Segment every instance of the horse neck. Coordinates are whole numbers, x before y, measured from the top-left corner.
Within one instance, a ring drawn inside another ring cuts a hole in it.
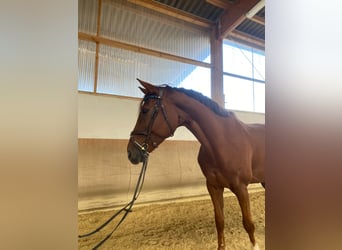
[[[222,130],[219,126],[223,126],[222,119],[226,120],[225,121],[225,134],[230,130],[226,125],[229,124],[236,125],[237,120],[233,114],[231,117],[222,117],[216,114],[211,110],[203,104],[191,97],[189,97],[182,93],[182,98],[175,98],[175,104],[179,110],[179,114],[181,122],[180,126],[181,125],[185,126],[189,130],[190,130],[202,145],[212,145],[216,142],[211,141],[219,138],[222,134]]]

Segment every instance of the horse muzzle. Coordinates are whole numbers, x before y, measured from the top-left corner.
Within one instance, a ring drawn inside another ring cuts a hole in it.
[[[127,150],[128,158],[132,164],[139,164],[139,163],[144,161],[148,156],[149,154],[147,151],[147,145],[142,145],[135,141],[131,140],[130,141],[127,148]]]
[[[128,150],[127,153],[128,154],[128,158],[132,164],[136,165],[143,161],[143,158],[140,152],[136,150]]]

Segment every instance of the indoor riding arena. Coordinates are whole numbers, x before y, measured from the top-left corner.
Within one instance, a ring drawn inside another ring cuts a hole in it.
[[[186,126],[174,127],[170,107],[163,102],[162,94],[148,98],[144,97],[150,95],[137,79],[159,86],[190,89],[200,93],[201,99],[211,99],[223,109],[232,111],[243,124],[265,124],[265,1],[251,0],[230,1],[215,0],[78,0],[78,64],[79,68],[78,91],[78,206],[79,249],[218,249],[218,238],[214,208],[207,186],[207,180],[198,161],[202,134],[196,136]],[[138,116],[145,112],[142,106],[149,102],[158,103],[156,117],[149,129],[143,132],[147,139],[158,127],[175,128],[156,149],[148,154],[144,143],[133,141],[145,157],[141,163],[133,164],[127,156],[131,133],[133,138],[144,138],[141,134],[132,133],[137,123]],[[225,248],[230,250],[251,249],[251,240],[244,227],[243,217],[237,196],[230,189],[224,188],[224,232]],[[265,179],[259,179],[248,186],[250,213],[255,226],[254,235],[259,249],[265,249],[265,189],[259,182],[265,183]],[[99,229],[107,221],[121,210],[119,215]],[[215,122],[208,116],[205,125]],[[220,140],[220,133],[214,140]],[[201,125],[195,120],[195,126]],[[85,236],[95,230],[93,234]]]

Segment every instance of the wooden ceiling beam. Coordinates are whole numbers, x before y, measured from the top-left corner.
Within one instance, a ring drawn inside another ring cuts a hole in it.
[[[194,65],[209,68],[211,68],[211,64],[209,63],[204,62],[192,59],[179,56],[151,49],[142,47],[111,39],[95,35],[91,35],[83,32],[78,32],[78,37],[79,39],[93,42],[100,44],[106,45],[112,47],[119,48],[148,55],[180,62]]]
[[[224,38],[231,32],[241,23],[246,19],[246,13],[252,9],[259,1],[260,0],[241,0],[236,3],[232,5],[229,9],[225,10],[225,12],[220,19],[218,37],[220,38]]]
[[[254,17],[249,18],[251,21],[255,22],[264,26],[265,26],[265,19],[261,17],[257,16],[252,16]]]
[[[159,12],[166,15],[171,16],[184,21],[203,27],[208,28],[212,28],[214,25],[214,23],[206,19],[202,18],[196,16],[177,9],[176,8],[172,8],[154,1],[150,0],[128,0],[128,2],[145,7],[146,8]]]
[[[206,0],[206,2],[210,4],[219,8],[225,9],[225,10],[229,8],[234,2],[234,1],[217,0]]]
[[[243,41],[246,42],[250,45],[252,45],[259,48],[264,49],[265,49],[265,41],[261,39],[259,39],[255,37],[253,37],[245,33],[235,30],[228,34],[230,35],[227,36],[234,38],[231,40],[238,39],[239,41]]]

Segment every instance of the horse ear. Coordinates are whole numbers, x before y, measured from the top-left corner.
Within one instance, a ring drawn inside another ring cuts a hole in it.
[[[139,79],[137,79],[140,83],[145,89],[144,89],[140,87],[139,87],[142,91],[144,94],[151,93],[157,93],[158,91],[157,87],[156,87],[149,83],[141,80]]]
[[[139,85],[139,89],[146,95],[148,92],[148,90],[143,88],[144,87],[140,87]]]

